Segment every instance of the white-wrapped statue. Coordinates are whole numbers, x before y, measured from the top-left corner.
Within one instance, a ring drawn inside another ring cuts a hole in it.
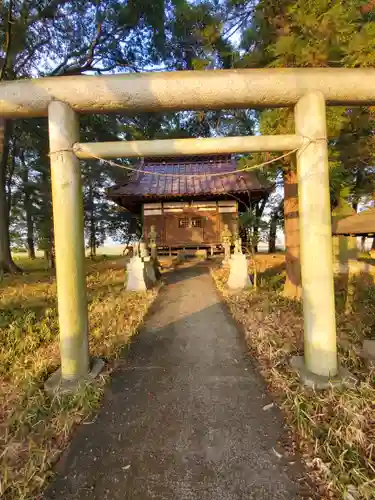
[[[251,285],[248,269],[248,262],[246,256],[242,252],[242,241],[239,237],[235,239],[235,246],[234,253],[230,259],[230,272],[227,284],[228,288],[235,290],[239,290]]]
[[[127,278],[126,291],[144,291],[147,289],[145,280],[144,275],[144,269],[145,265],[141,258],[136,254],[130,259],[130,260],[127,266]]]

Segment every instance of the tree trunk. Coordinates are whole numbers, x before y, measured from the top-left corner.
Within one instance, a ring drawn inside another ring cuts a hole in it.
[[[90,248],[90,258],[94,258],[96,255],[96,247],[95,230],[95,226],[91,217],[90,224],[90,240],[89,244]]]
[[[27,227],[28,232],[27,243],[28,256],[31,260],[35,260],[36,259],[35,248],[33,233],[32,235],[29,235],[29,229],[30,227],[28,223],[28,229]]]
[[[284,227],[285,237],[286,259],[286,279],[283,292],[284,296],[291,298],[301,298],[301,280],[300,257],[299,219],[298,210],[298,189],[297,174],[295,168],[284,171]]]
[[[276,251],[277,226],[280,216],[281,211],[283,208],[283,201],[281,201],[277,207],[275,209],[271,216],[270,224],[269,239],[269,245],[268,252],[271,253],[275,253]]]
[[[258,253],[259,234],[259,227],[257,223],[255,223],[253,230],[253,236],[252,240],[253,240],[252,248],[254,252],[254,253]]]
[[[94,218],[91,212],[90,219],[90,257],[93,258],[96,254],[96,244],[95,225]]]
[[[28,170],[24,162],[23,156],[21,153],[21,159],[23,167],[22,173],[22,177],[24,193],[24,197],[23,202],[26,219],[27,233],[27,243],[28,255],[30,259],[34,260],[36,257],[35,253],[34,232],[34,223],[32,213],[32,206],[30,194],[30,188],[28,184],[29,180],[28,174]]]
[[[259,232],[260,220],[263,214],[264,210],[268,197],[268,195],[255,204],[255,221],[253,231],[253,239],[254,243],[253,245],[253,249],[255,253],[258,253],[259,236]]]
[[[0,118],[0,272],[1,274],[5,272],[16,273],[20,271],[20,270],[13,261],[10,249],[9,226],[9,210],[6,192],[6,171],[9,154],[9,144],[11,132],[11,124]]]
[[[271,218],[270,225],[269,239],[268,246],[268,252],[271,253],[275,253],[276,251],[276,243],[277,223],[277,218],[278,217],[274,216]]]
[[[55,263],[54,248],[52,247],[50,252],[49,253],[48,263],[49,269],[55,269]]]
[[[40,160],[41,164],[44,168],[41,169],[42,188],[41,189],[41,201],[43,213],[44,216],[41,227],[41,232],[43,243],[43,248],[45,252],[45,257],[47,261],[49,269],[55,269],[54,248],[53,217],[52,214],[51,189],[50,169],[48,163],[46,163],[46,153],[43,148],[40,154]]]
[[[89,194],[88,207],[90,216],[89,223],[89,236],[90,254],[90,258],[94,258],[96,255],[96,228],[94,212],[93,192],[93,188],[90,180],[89,187]]]
[[[44,250],[44,257],[47,262],[48,268],[50,269],[54,269],[55,267],[55,262],[53,250]]]
[[[7,202],[8,210],[8,214],[11,214],[12,204],[13,204],[12,195],[12,185],[13,177],[15,169],[16,162],[17,150],[16,140],[13,139],[12,151],[9,148],[8,157],[8,163],[6,167],[6,189],[5,187]],[[9,160],[10,155],[10,162]]]

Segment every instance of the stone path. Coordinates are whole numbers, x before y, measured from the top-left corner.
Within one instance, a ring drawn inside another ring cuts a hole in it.
[[[113,377],[100,412],[92,424],[80,426],[69,449],[57,466],[58,475],[46,493],[45,499],[70,500],[76,499],[203,500],[294,499],[303,497],[303,469],[300,463],[291,464],[279,458],[274,451],[283,432],[282,419],[277,406],[265,412],[262,407],[271,401],[260,378],[252,366],[243,338],[221,302],[207,269],[200,265],[172,273],[154,305],[143,330],[134,342]]]

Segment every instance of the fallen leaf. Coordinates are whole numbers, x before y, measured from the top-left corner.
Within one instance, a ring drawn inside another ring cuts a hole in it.
[[[273,402],[264,406],[263,407],[263,411],[266,411],[272,408],[273,406],[274,408],[274,404]]]

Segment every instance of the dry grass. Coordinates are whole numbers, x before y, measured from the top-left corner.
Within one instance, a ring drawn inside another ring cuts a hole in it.
[[[333,389],[317,392],[303,388],[289,365],[291,354],[303,353],[303,324],[301,304],[284,298],[271,288],[278,288],[279,282],[275,287],[270,267],[280,268],[271,257],[268,261],[268,267],[262,263],[261,287],[257,292],[245,291],[238,294],[229,293],[225,288],[227,271],[220,269],[213,270],[213,274],[218,287],[222,292],[233,315],[244,327],[250,352],[258,360],[260,369],[285,414],[287,421],[295,432],[297,445],[318,485],[320,498],[375,499],[375,373],[366,367],[357,353],[364,336],[374,335],[375,325],[375,286],[363,277],[356,278],[353,311],[349,314],[344,313],[343,282],[336,282],[338,338],[340,362],[358,377],[358,386],[351,388]]]
[[[9,500],[34,499],[48,479],[52,465],[66,445],[76,424],[90,417],[91,411],[99,405],[106,377],[111,366],[95,383],[85,386],[74,396],[48,397],[42,389],[43,383],[59,364],[58,331],[55,278],[44,269],[41,261],[28,262],[23,260],[20,264],[35,269],[28,274],[4,279],[0,289],[0,463],[0,497]],[[90,352],[110,360],[116,357],[139,327],[150,304],[156,295],[156,291],[144,293],[128,293],[124,291],[124,269],[122,261],[103,261],[95,263],[88,261],[88,275]],[[37,271],[39,265],[43,270]]]

